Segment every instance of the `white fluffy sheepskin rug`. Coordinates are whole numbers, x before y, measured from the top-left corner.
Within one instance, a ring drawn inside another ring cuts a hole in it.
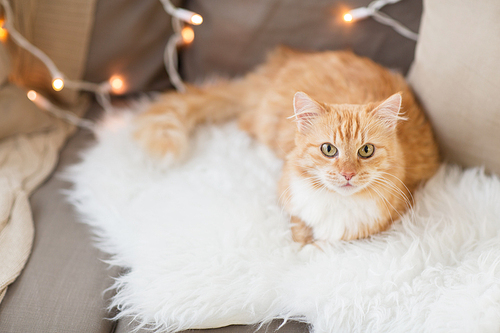
[[[116,280],[113,304],[121,310],[119,317],[134,316],[138,322],[161,331],[217,327],[233,324],[252,324],[283,318],[308,322],[313,332],[500,332],[500,180],[486,175],[479,169],[463,170],[452,166],[443,166],[435,177],[416,193],[416,206],[387,232],[368,239],[334,244],[321,250],[311,245],[301,248],[292,242],[287,217],[277,203],[276,186],[282,163],[265,147],[255,142],[233,124],[201,127],[195,135],[189,158],[181,165],[165,168],[145,155],[131,139],[127,116],[106,119],[97,134],[97,144],[84,153],[81,162],[68,170],[66,176],[75,184],[68,196],[81,214],[81,220],[91,226],[98,237],[97,247],[112,255],[111,264],[126,268],[125,273]]]

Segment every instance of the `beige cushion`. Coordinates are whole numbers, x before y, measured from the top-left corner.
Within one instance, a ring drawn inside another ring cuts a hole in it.
[[[46,54],[66,77],[75,80],[81,79],[83,74],[88,51],[88,45],[90,37],[96,0],[81,0],[77,1],[57,0],[17,0],[10,2],[13,6],[13,19],[20,33],[28,40]],[[60,103],[66,107],[78,105],[81,100],[81,94],[77,91],[69,88],[56,92],[51,87],[52,79],[45,65],[33,55],[12,42],[7,44],[11,54],[12,72],[10,78],[12,82],[20,86],[32,88]]]
[[[32,215],[28,197],[48,176],[56,165],[60,149],[74,127],[52,117],[48,117],[31,102],[27,99],[26,90],[15,87],[4,82],[7,73],[12,83],[22,84],[26,87],[36,88],[40,92],[51,93],[54,99],[74,103],[73,111],[80,116],[87,108],[86,97],[70,89],[64,89],[58,94],[50,88],[50,77],[44,65],[28,52],[18,47],[13,43],[7,43],[13,56],[9,61],[4,52],[0,57],[0,80],[2,84],[0,98],[0,199],[0,239],[0,302],[3,297],[14,297],[4,291],[21,272],[29,256],[33,240],[34,228]],[[12,17],[20,33],[42,50],[60,66],[60,70],[70,78],[81,78],[87,53],[87,43],[90,33],[94,0],[71,2],[60,0],[16,0]],[[5,328],[5,332],[32,331]],[[33,292],[30,297],[36,297],[37,293]],[[39,288],[47,288],[41,284]],[[57,237],[57,230],[53,235]],[[0,327],[6,327],[0,323]]]
[[[424,0],[424,11],[414,63],[409,74],[409,80],[427,111],[432,122],[444,156],[447,160],[467,166],[485,165],[486,169],[500,174],[500,26],[500,0],[472,1],[440,0]]]
[[[9,56],[6,48],[3,43],[0,43],[0,121],[0,140],[10,135],[17,134],[24,134],[47,129],[52,124],[52,120],[50,116],[39,109],[27,98],[25,90],[7,82],[9,74],[11,73],[11,65]]]
[[[11,70],[11,65],[9,56],[8,52],[3,43],[0,43],[0,84],[4,84],[8,79],[8,75],[10,74]]]
[[[38,108],[35,104],[28,99],[26,95],[26,91],[14,85],[10,84],[0,89],[0,140],[9,136],[17,134],[25,134],[45,130],[54,125],[52,116]]]

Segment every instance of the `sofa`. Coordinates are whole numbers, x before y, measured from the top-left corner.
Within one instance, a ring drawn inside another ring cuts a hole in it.
[[[247,72],[264,60],[266,54],[279,44],[310,51],[348,49],[371,58],[385,66],[405,74],[432,122],[445,160],[465,167],[482,166],[490,173],[500,173],[500,136],[497,129],[500,125],[500,101],[495,97],[500,88],[500,66],[497,59],[500,49],[499,20],[500,4],[494,0],[479,3],[468,0],[405,0],[385,7],[381,10],[401,22],[411,30],[419,32],[419,41],[415,42],[400,35],[390,27],[381,24],[370,18],[350,23],[343,22],[342,16],[347,10],[368,5],[368,0],[335,1],[317,0],[236,1],[232,0],[187,0],[173,3],[202,15],[205,23],[194,27],[195,38],[193,43],[180,49],[179,71],[186,82],[199,83],[214,77],[237,77]],[[16,280],[9,284],[0,305],[0,332],[133,332],[135,327],[133,319],[112,320],[118,309],[108,309],[109,300],[114,294],[111,285],[122,269],[106,264],[106,255],[95,248],[92,234],[86,225],[79,223],[79,216],[65,197],[65,191],[72,185],[59,176],[65,169],[79,160],[79,154],[96,140],[90,131],[63,124],[51,125],[47,115],[30,105],[24,104],[18,107],[31,113],[23,119],[37,118],[32,125],[17,131],[0,132],[0,145],[15,135],[29,136],[33,133],[48,133],[56,128],[58,140],[51,151],[54,156],[35,185],[25,189],[30,208],[25,208],[35,231],[27,243],[31,250],[22,264]],[[64,66],[66,56],[57,54],[59,48],[46,43],[54,32],[31,31],[31,38],[52,53],[60,66],[76,78],[96,82],[104,81],[118,71],[127,79],[126,93],[112,99],[117,105],[146,93],[173,89],[163,66],[163,50],[171,33],[170,18],[157,0],[135,1],[119,0],[71,1],[71,6],[58,1],[40,0],[37,4],[43,11],[29,10],[31,17],[40,18],[37,24],[50,31],[51,24],[42,25],[43,20],[53,21],[67,34],[67,25],[82,24],[86,33],[75,37],[80,43],[73,47],[78,57],[69,60],[80,66]],[[23,72],[23,65],[16,62],[20,51],[11,46],[12,71],[9,80],[24,88],[38,87],[52,96],[55,103],[91,120],[98,120],[104,112],[91,96],[84,93],[69,92],[59,95],[51,91],[46,78],[37,79]],[[308,332],[306,323],[289,322],[282,326],[280,321],[261,327],[237,325],[211,329],[205,332],[263,332],[277,330],[281,332]],[[46,13],[64,13],[64,6],[78,8],[86,13],[78,23],[52,17]],[[16,18],[28,20],[27,1],[12,1],[18,10]],[[3,91],[0,100],[5,110],[17,103],[1,101],[15,93]],[[12,128],[4,117],[3,128]],[[49,6],[61,6],[57,11]]]

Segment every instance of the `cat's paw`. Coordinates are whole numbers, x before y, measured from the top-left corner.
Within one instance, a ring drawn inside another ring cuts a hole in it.
[[[134,139],[138,142],[140,146],[148,152],[152,157],[157,159],[165,164],[170,165],[180,161],[186,156],[189,148],[189,131],[177,114],[173,113],[155,114],[146,114],[138,116],[135,123],[133,134]]]
[[[299,218],[295,216],[291,216],[291,223],[292,239],[303,246],[310,244],[314,242],[313,232],[311,227],[307,225]]]

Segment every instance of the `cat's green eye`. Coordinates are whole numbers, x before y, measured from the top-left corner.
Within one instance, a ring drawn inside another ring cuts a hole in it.
[[[323,143],[321,146],[321,150],[324,155],[328,157],[333,157],[335,156],[337,152],[337,148],[330,143]]]
[[[368,158],[372,156],[374,152],[375,148],[372,144],[365,144],[358,150],[358,154],[363,158]]]

